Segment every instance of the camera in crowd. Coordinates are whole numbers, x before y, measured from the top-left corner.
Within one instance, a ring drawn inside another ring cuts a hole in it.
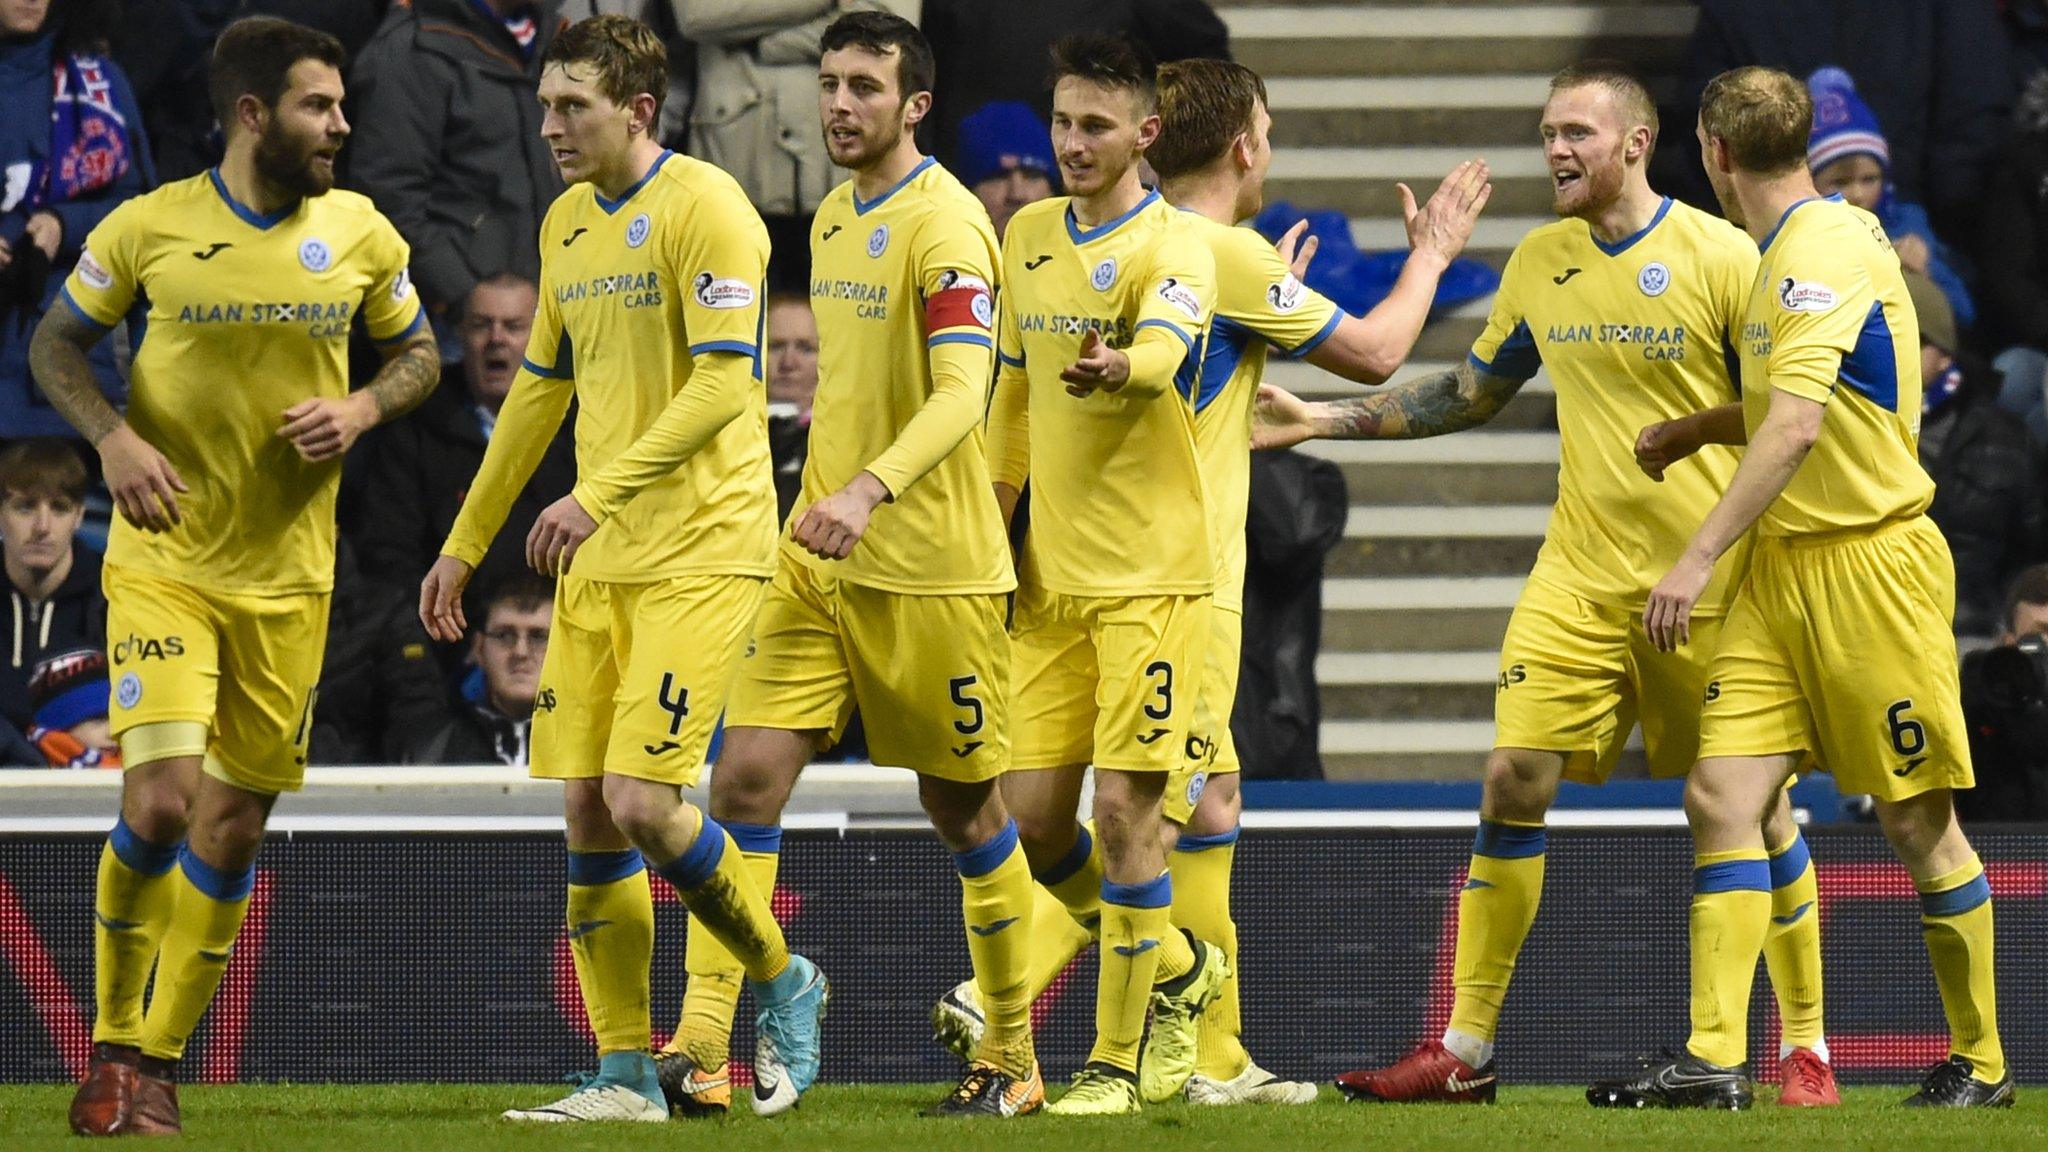
[[[1977,781],[1975,789],[1957,794],[1957,808],[1964,819],[1976,821],[2016,821],[2048,818],[2048,564],[2023,571],[2009,595],[2004,643],[1965,656],[1961,669],[1962,698]]]

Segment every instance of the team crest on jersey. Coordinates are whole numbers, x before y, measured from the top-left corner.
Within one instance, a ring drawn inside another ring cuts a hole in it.
[[[1094,267],[1091,274],[1091,286],[1098,291],[1106,292],[1115,282],[1118,270],[1116,259],[1111,257],[1103,260]]]
[[[693,281],[693,294],[699,304],[710,309],[736,309],[751,305],[755,299],[753,287],[740,279],[717,278],[709,271],[699,272]]]
[[[1187,805],[1192,808],[1197,805],[1205,789],[1208,776],[1207,772],[1196,772],[1190,778],[1186,786],[1185,799]]]
[[[81,279],[89,286],[97,290],[105,290],[113,284],[111,275],[93,256],[88,249],[81,252],[77,268]]]
[[[647,239],[651,230],[651,218],[645,213],[640,213],[630,221],[626,233],[626,242],[629,248],[639,248]]]
[[[1189,320],[1199,320],[1202,310],[1200,300],[1196,294],[1174,277],[1168,277],[1161,282],[1157,290],[1157,294],[1187,316]]]
[[[867,254],[872,258],[879,258],[886,249],[889,238],[889,229],[887,223],[878,224],[867,240],[866,247]]]
[[[142,685],[138,675],[132,671],[123,675],[118,682],[115,695],[118,705],[125,709],[132,709],[138,704],[142,696]]]
[[[1299,307],[1305,298],[1305,287],[1299,279],[1290,273],[1283,280],[1268,287],[1266,297],[1270,306],[1283,313],[1290,312]]]
[[[310,272],[318,273],[326,271],[331,263],[332,253],[328,246],[320,239],[306,239],[298,248],[298,258],[303,267]]]
[[[1832,288],[1817,282],[1802,282],[1786,276],[1780,282],[1778,288],[1778,298],[1781,305],[1786,311],[1813,313],[1826,312],[1838,304],[1838,296]]]
[[[1668,267],[1659,261],[1647,264],[1639,271],[1638,280],[1639,289],[1646,297],[1660,297],[1670,286],[1671,276]]]

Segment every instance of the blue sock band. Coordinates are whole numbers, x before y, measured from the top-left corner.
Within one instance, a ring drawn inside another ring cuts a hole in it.
[[[1063,858],[1043,873],[1034,873],[1034,878],[1042,885],[1050,887],[1071,878],[1084,867],[1093,849],[1093,839],[1085,825],[1076,825],[1077,836],[1074,844]]]
[[[1176,843],[1175,851],[1187,853],[1199,852],[1236,843],[1240,834],[1240,828],[1233,828],[1224,832],[1204,835],[1181,834]]]
[[[214,868],[195,855],[188,846],[180,849],[179,862],[185,875],[197,889],[212,899],[223,903],[237,901],[248,897],[253,889],[255,874],[253,864],[245,870],[234,872]]]
[[[644,859],[638,849],[628,848],[624,850],[583,852],[571,850],[568,854],[567,882],[572,885],[591,886],[621,881],[641,872],[645,866]]]
[[[1694,868],[1694,889],[1696,894],[1708,894],[1742,890],[1769,892],[1771,887],[1770,865],[1764,860],[1745,859],[1722,861]]]
[[[155,877],[166,874],[177,862],[182,844],[161,845],[144,839],[127,826],[124,819],[118,818],[109,835],[109,844],[118,859],[130,869],[145,876]]]
[[[730,821],[722,825],[742,852],[758,854],[774,854],[779,853],[783,832],[781,825],[765,825]]]
[[[1166,873],[1144,884],[1129,885],[1104,882],[1101,889],[1101,903],[1136,908],[1162,908],[1171,906],[1172,894],[1170,878]]]
[[[679,890],[694,890],[710,880],[716,872],[723,855],[726,836],[725,829],[709,816],[705,814],[697,837],[683,855],[656,869]]]
[[[989,874],[1007,860],[1017,849],[1019,836],[1016,822],[1012,819],[993,837],[982,845],[964,852],[953,853],[957,870],[963,878],[975,878]]]
[[[1981,871],[1975,878],[1961,885],[1939,892],[1921,893],[1923,916],[1936,918],[1962,915],[1990,901],[1992,894],[1987,878]]]
[[[1534,857],[1545,853],[1547,849],[1546,827],[1524,827],[1482,820],[1475,835],[1473,850],[1475,855],[1509,859]]]
[[[1803,838],[1795,832],[1795,838],[1783,849],[1769,858],[1770,882],[1773,889],[1785,887],[1798,880],[1810,866],[1810,852]]]

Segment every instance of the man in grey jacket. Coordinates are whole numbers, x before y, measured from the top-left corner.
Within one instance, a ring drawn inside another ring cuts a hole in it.
[[[413,0],[410,6],[394,4],[354,64],[349,80],[354,128],[348,184],[371,197],[411,245],[411,273],[439,332],[454,333],[460,308],[478,282],[508,271],[537,282],[539,224],[563,186],[540,132],[538,61],[559,25],[558,0]]]

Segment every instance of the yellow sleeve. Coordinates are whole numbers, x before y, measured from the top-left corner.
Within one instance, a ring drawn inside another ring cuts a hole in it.
[[[441,552],[476,567],[508,516],[512,506],[547,451],[566,414],[574,389],[568,377],[538,375],[523,365],[502,408],[482,462]]]
[[[1216,264],[1208,245],[1189,227],[1170,231],[1156,247],[1151,275],[1142,290],[1133,342],[1126,351],[1130,359],[1130,376],[1121,393],[1142,398],[1161,395],[1174,387],[1174,377],[1184,359],[1195,350],[1197,336],[1209,327],[1216,300]]]
[[[968,220],[937,215],[920,230],[914,270],[924,307],[926,342],[932,392],[889,447],[866,467],[897,497],[942,461],[981,423],[988,406],[988,387],[993,365],[992,321],[994,254],[989,241]]]
[[[1219,248],[1217,273],[1219,303],[1218,312],[1256,333],[1288,359],[1302,358],[1329,337],[1346,315],[1333,301],[1300,282],[1272,246],[1253,233],[1248,244],[1236,236],[1227,254]]]
[[[1725,319],[1722,353],[1731,382],[1737,395],[1742,392],[1741,363],[1741,329],[1758,270],[1760,255],[1747,235],[1743,233],[1731,244],[1723,265],[1726,270],[1724,282],[1717,287],[1717,303]]]
[[[425,322],[424,310],[409,277],[409,246],[384,216],[376,214],[370,247],[375,266],[373,280],[362,301],[360,311],[372,341],[382,348],[407,340],[423,329]]]
[[[570,494],[599,523],[618,513],[644,488],[669,475],[712,440],[725,426],[745,413],[751,395],[762,386],[756,375],[757,359],[731,351],[715,350],[696,355],[689,379],[634,443],[595,474],[580,478]]]
[[[1469,362],[1486,375],[1524,382],[1535,375],[1541,364],[1539,351],[1519,306],[1522,252],[1519,246],[1511,256],[1503,272],[1486,327],[1469,353]]]
[[[140,294],[139,273],[144,232],[143,215],[153,198],[130,199],[113,210],[87,237],[76,266],[59,291],[60,298],[77,314],[101,329],[110,329],[119,323]]]
[[[1844,358],[1852,351],[1879,298],[1865,271],[1850,261],[1831,259],[1816,244],[1804,246],[1774,270],[1777,277],[1771,309],[1772,347],[1764,365],[1769,387],[1825,404],[1835,391]]]
[[[1028,407],[1029,382],[1013,307],[1006,292],[998,300],[998,367],[989,411],[985,449],[992,481],[1021,490],[1028,479],[1030,470],[1030,449]]]

